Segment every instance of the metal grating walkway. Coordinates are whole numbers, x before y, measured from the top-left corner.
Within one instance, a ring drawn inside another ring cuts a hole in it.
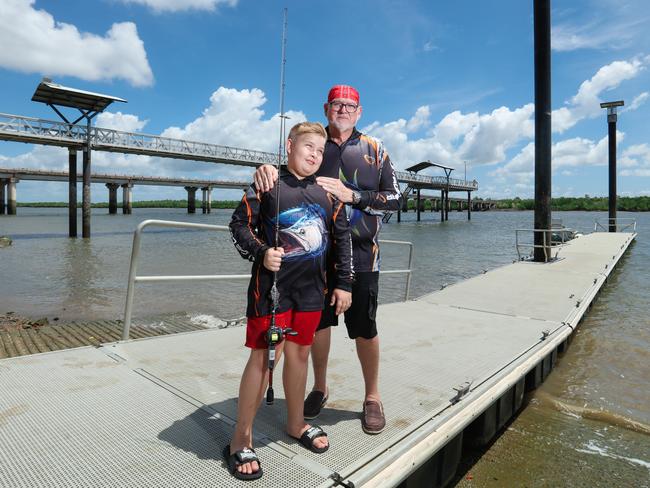
[[[345,338],[343,326],[334,332],[329,372],[331,400],[317,421],[329,433],[332,448],[323,456],[310,453],[283,432],[284,402],[278,370],[275,406],[262,406],[256,422],[256,446],[266,472],[262,479],[247,486],[282,487],[335,486],[336,473],[356,486],[381,484],[385,472],[396,469],[413,470],[408,450],[421,448],[430,437],[441,444],[470,421],[480,399],[494,394],[512,374],[526,374],[527,362],[563,334],[569,334],[635,235],[602,233],[580,237],[560,252],[561,260],[545,265],[523,262],[500,268],[413,301],[381,306],[379,310],[382,344],[381,386],[388,423],[385,432],[376,437],[362,434],[359,419],[363,387],[353,342]],[[244,329],[234,328],[193,332],[0,360],[0,440],[0,487],[173,486],[243,486],[227,473],[220,452],[229,439],[235,416],[239,378],[247,357],[243,344]],[[450,401],[459,385],[471,381],[470,394],[453,406]]]

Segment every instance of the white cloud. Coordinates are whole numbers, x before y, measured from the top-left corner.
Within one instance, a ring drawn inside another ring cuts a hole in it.
[[[182,128],[176,127],[171,127],[162,132],[162,136],[184,139],[273,152],[277,151],[279,140],[279,113],[274,114],[270,119],[264,119],[265,112],[261,108],[267,101],[263,91],[256,88],[250,90],[246,89],[240,90],[220,87],[210,96],[210,106],[205,109],[202,115]],[[303,112],[287,111],[287,130],[296,123],[307,120]]]
[[[646,102],[650,95],[649,92],[643,92],[633,99],[633,102],[627,107],[623,110],[621,111],[624,112],[632,111],[636,110],[642,105]]]
[[[633,145],[624,150],[617,162],[621,167],[626,168],[620,172],[621,176],[638,176],[643,177],[650,176],[650,145],[646,144]]]
[[[0,66],[9,69],[29,73],[38,73],[51,76],[71,76],[90,81],[123,79],[136,86],[145,86],[153,84],[153,74],[149,65],[143,42],[138,35],[136,25],[131,22],[114,23],[104,36],[79,31],[74,25],[56,21],[47,11],[34,9],[34,0],[2,0],[0,6]]]
[[[98,115],[96,119],[96,126],[104,128],[130,132],[134,132],[142,130],[149,120],[140,120],[138,116],[130,114],[124,114],[119,111],[115,113],[109,112],[103,112]]]
[[[600,96],[604,93],[618,87],[623,81],[634,78],[644,69],[648,59],[635,58],[629,61],[616,61],[604,66],[590,79],[583,82],[576,95],[566,102],[564,107],[552,111],[552,121],[553,131],[561,133],[572,127],[581,120],[588,118],[592,118],[602,115],[601,102]]]
[[[583,138],[573,138],[557,142],[552,145],[552,170],[555,171],[561,168],[573,168],[583,166],[600,166],[608,164],[608,138],[606,136],[596,142]],[[496,177],[501,181],[512,179],[516,181],[532,181],[534,177],[535,161],[535,146],[533,141],[526,146],[506,164],[492,171],[488,175]],[[623,133],[617,131],[617,144],[625,138]],[[572,173],[572,169],[565,169],[561,174]]]
[[[216,10],[218,6],[223,5],[233,7],[237,5],[238,0],[120,0],[124,3],[129,4],[137,4],[146,6],[157,12],[175,12],[189,10],[197,10],[212,11]]]

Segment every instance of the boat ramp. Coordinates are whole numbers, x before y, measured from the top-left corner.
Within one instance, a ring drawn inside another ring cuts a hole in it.
[[[251,484],[237,481],[228,473],[220,453],[230,438],[235,419],[239,378],[247,358],[242,327],[193,331],[69,349],[0,360],[0,439],[0,487],[170,487],[335,487],[443,486],[453,478],[464,444],[485,444],[522,406],[524,393],[542,383],[606,280],[636,236],[635,232],[603,233],[586,234],[567,243],[551,263],[518,261],[413,300],[379,306],[382,358],[380,383],[388,425],[381,435],[369,436],[362,432],[360,422],[363,385],[353,341],[347,340],[343,326],[334,332],[329,373],[331,398],[316,422],[328,432],[332,448],[323,455],[312,454],[284,433],[285,405],[278,372],[275,405],[261,406],[255,425],[255,446],[266,474]]]

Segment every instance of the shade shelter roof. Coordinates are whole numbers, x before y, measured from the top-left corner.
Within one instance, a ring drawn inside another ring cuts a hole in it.
[[[416,173],[422,170],[426,169],[430,167],[438,167],[450,172],[454,170],[453,168],[436,163],[433,163],[429,161],[425,161],[416,164],[406,169],[406,171],[412,172]]]
[[[118,97],[86,91],[63,86],[53,82],[48,79],[43,79],[36,89],[31,101],[46,103],[51,106],[55,105],[76,108],[84,112],[101,112],[107,108],[112,102],[127,102],[126,100]]]

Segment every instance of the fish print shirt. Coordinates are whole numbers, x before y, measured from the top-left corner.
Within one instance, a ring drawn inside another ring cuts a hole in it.
[[[381,228],[383,214],[399,210],[401,194],[393,166],[382,142],[374,137],[364,135],[355,129],[350,138],[340,146],[335,142],[328,138],[322,163],[316,175],[340,179],[345,185],[361,194],[361,201],[356,205],[346,205],[351,230],[353,247],[353,257],[355,272],[379,271],[380,261],[378,235]]]
[[[279,245],[285,252],[278,275],[279,306],[277,312],[281,313],[291,309],[298,311],[319,311],[323,309],[326,290],[326,260],[331,247],[335,261],[335,280],[332,286],[350,292],[353,279],[352,248],[349,225],[344,205],[328,195],[326,191],[316,184],[314,176],[299,179],[284,168],[280,175],[280,186]],[[246,191],[240,203],[234,212],[229,226],[232,239],[241,256],[254,262],[248,292],[247,317],[256,317],[270,315],[272,307],[270,292],[273,282],[273,273],[262,264],[267,249],[275,245],[276,189],[261,194],[253,184]]]

